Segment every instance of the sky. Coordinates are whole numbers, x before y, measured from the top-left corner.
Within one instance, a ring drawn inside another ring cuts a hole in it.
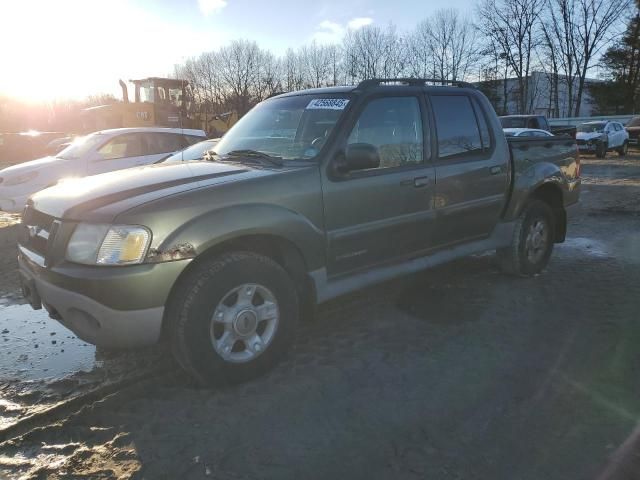
[[[54,98],[83,98],[90,94],[107,93],[119,95],[118,78],[125,80],[150,76],[165,76],[172,72],[174,65],[203,52],[215,50],[235,39],[243,38],[256,41],[260,46],[277,54],[315,40],[321,43],[338,42],[348,29],[357,29],[370,24],[385,26],[391,22],[401,31],[410,30],[418,22],[439,8],[457,8],[463,13],[471,13],[474,0],[440,0],[433,2],[422,0],[180,0],[1,0],[0,35],[0,93],[28,101],[50,100]]]

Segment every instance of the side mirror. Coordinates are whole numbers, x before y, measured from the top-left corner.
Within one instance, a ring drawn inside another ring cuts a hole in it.
[[[348,145],[344,154],[336,166],[338,171],[339,172],[344,174],[353,171],[376,168],[380,167],[380,159],[377,148],[371,144],[363,143],[357,143]]]

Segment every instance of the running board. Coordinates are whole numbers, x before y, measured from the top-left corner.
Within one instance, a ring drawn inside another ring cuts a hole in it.
[[[326,267],[308,273],[315,285],[316,300],[318,304],[363,288],[399,277],[437,266],[459,258],[486,251],[508,246],[511,242],[513,230],[513,222],[499,224],[491,236],[485,239],[471,242],[440,250],[426,256],[411,259],[404,262],[381,266],[365,271],[339,277],[335,279],[327,279]]]

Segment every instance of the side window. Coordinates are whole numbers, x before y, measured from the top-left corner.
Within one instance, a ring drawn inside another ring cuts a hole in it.
[[[124,134],[116,137],[109,141],[98,150],[104,160],[109,160],[130,157],[134,157],[143,155],[143,148],[140,134]]]
[[[182,136],[178,134],[168,133],[150,133],[146,135],[148,147],[148,155],[176,152],[176,151],[184,149],[184,145]]]
[[[616,131],[620,131],[624,128],[622,128],[621,124],[617,123],[614,123],[614,127]]]
[[[469,97],[462,95],[432,95],[431,99],[432,107],[434,112],[436,128],[438,139],[438,155],[439,159],[450,158],[462,158],[468,155],[480,154],[484,151],[479,125]]]
[[[380,157],[380,168],[388,168],[423,163],[423,131],[420,107],[417,97],[388,97],[372,100],[363,110],[348,138],[347,144],[364,143],[376,146]]]

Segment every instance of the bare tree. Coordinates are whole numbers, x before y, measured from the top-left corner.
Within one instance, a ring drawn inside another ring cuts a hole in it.
[[[359,80],[380,77],[395,77],[400,75],[404,66],[404,48],[403,43],[392,25],[385,29],[374,25],[370,25],[357,30],[348,32],[344,39],[343,46],[344,58],[347,80],[354,83]]]
[[[282,61],[283,65],[283,86],[288,91],[293,91],[302,89],[304,84],[304,73],[301,59],[299,55],[295,53],[293,49],[289,48],[286,52]]]
[[[584,57],[579,47],[577,28],[575,20],[576,12],[576,0],[547,0],[545,20],[543,27],[544,36],[548,51],[546,58],[551,61],[556,72],[556,76],[553,83],[555,102],[555,107],[559,115],[572,115],[575,103],[575,92],[576,76],[584,62]],[[562,109],[559,102],[561,83],[565,88],[567,103],[566,109]]]
[[[481,31],[493,41],[499,48],[510,70],[516,78],[518,86],[517,95],[518,112],[526,114],[527,106],[530,102],[529,77],[532,70],[532,57],[534,49],[540,40],[539,32],[540,12],[544,0],[483,0],[478,9]]]
[[[620,20],[631,5],[630,0],[575,0],[577,3],[574,14],[575,35],[577,44],[576,53],[582,61],[577,66],[578,88],[574,114],[579,117],[582,100],[584,93],[586,76],[595,58],[612,37],[613,29],[620,24]]]
[[[314,41],[310,44],[302,47],[299,54],[304,66],[305,82],[308,87],[317,88],[328,84],[332,68],[331,59],[331,53],[328,47],[319,45]]]
[[[268,58],[270,62],[273,56],[260,49],[256,43],[245,40],[237,40],[222,48],[218,51],[219,72],[223,90],[228,104],[241,116],[245,114],[256,103],[262,99],[265,93],[264,86],[264,62]]]
[[[457,11],[452,9],[437,10],[431,20],[431,27],[429,31],[432,37],[431,45],[436,69],[436,78],[447,80],[460,80],[465,77],[476,59],[477,50],[475,38],[476,32],[468,20],[460,17]]]
[[[435,77],[435,57],[433,54],[434,47],[433,42],[434,36],[432,32],[432,23],[429,19],[425,19],[418,24],[413,32],[406,37],[406,71],[408,75],[413,77],[428,78]]]

